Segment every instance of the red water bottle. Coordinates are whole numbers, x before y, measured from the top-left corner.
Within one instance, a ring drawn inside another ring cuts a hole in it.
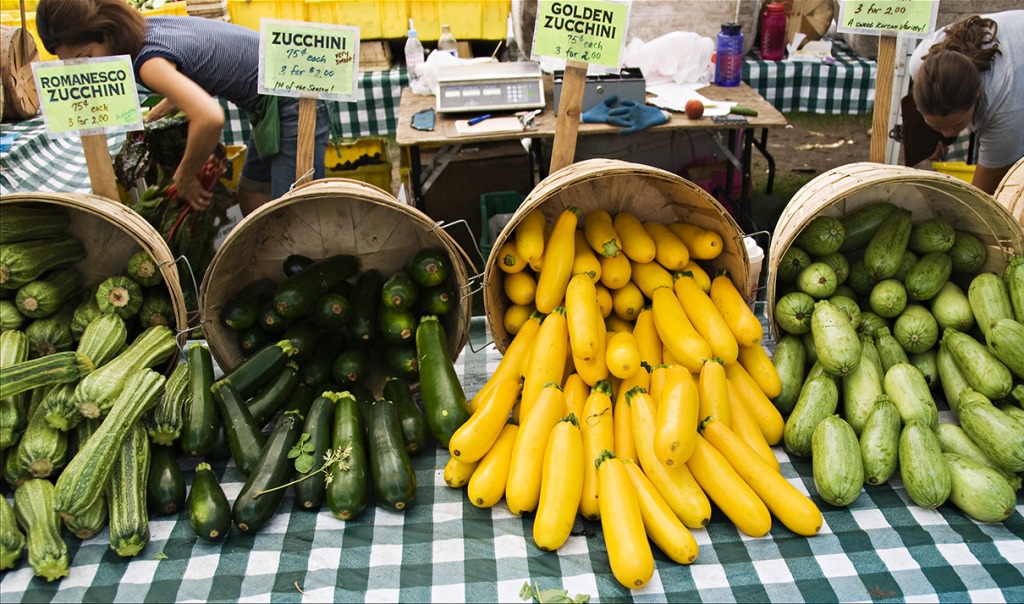
[[[787,18],[784,4],[777,2],[768,3],[763,17],[761,29],[760,52],[761,58],[765,60],[780,60],[784,58],[786,39],[786,32]]]

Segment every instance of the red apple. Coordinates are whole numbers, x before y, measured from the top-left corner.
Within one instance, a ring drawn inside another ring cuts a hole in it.
[[[699,100],[695,99],[691,99],[686,102],[684,109],[686,114],[689,119],[697,119],[701,118],[704,112],[704,104]]]

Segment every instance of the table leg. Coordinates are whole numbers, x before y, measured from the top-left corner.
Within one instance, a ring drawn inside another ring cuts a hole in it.
[[[749,220],[751,226],[754,226],[751,203],[751,186],[752,174],[751,176],[752,151],[754,132],[752,128],[743,128],[743,144],[741,166],[742,166],[740,203],[741,215]]]
[[[423,195],[421,184],[421,160],[420,149],[418,145],[409,146],[410,168],[409,178],[411,190],[411,202],[413,206],[420,210],[424,210]]]
[[[774,180],[776,173],[776,164],[774,158],[767,149],[767,143],[768,129],[762,129],[760,140],[754,137],[753,144],[758,150],[768,163],[768,178],[765,190],[765,194],[771,194],[773,190]]]

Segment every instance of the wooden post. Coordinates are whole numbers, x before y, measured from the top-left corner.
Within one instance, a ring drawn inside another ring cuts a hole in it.
[[[93,193],[120,202],[114,170],[105,133],[104,134],[83,135],[81,139]]]
[[[550,165],[549,169],[550,173],[570,165],[574,162],[578,130],[587,71],[587,64],[582,62],[570,60],[566,63],[561,91]]]
[[[876,76],[875,99],[873,112],[872,129],[869,158],[870,162],[884,163],[888,138],[890,109],[893,85],[893,79],[896,49],[896,36],[880,34],[878,50]]]
[[[316,122],[316,114],[317,98],[300,98],[299,103],[296,172],[296,186],[312,179]]]

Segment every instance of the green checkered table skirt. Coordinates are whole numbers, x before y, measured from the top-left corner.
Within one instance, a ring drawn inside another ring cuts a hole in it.
[[[0,129],[4,135],[13,134],[17,135],[10,149],[0,153],[0,194],[19,192],[87,192],[91,190],[87,167],[80,139],[77,135],[51,138],[47,135],[41,114],[35,118],[19,122],[4,123]],[[395,69],[390,71],[361,72],[356,103],[329,102],[333,133],[338,137],[349,138],[393,135],[397,129],[398,106],[402,88],[408,83],[405,69]],[[249,139],[249,121],[242,111],[230,104],[222,101],[226,117],[222,140],[227,145],[247,144]],[[124,134],[108,136],[108,144],[112,153],[116,153],[124,139]]]
[[[715,509],[709,526],[693,532],[700,549],[696,563],[683,567],[655,551],[656,574],[644,589],[631,591],[618,584],[611,573],[600,524],[578,519],[568,542],[556,552],[543,552],[532,543],[532,519],[513,516],[503,502],[485,511],[470,505],[464,491],[447,488],[442,477],[448,453],[437,448],[413,458],[418,484],[416,504],[404,514],[371,507],[357,520],[344,522],[332,516],[326,506],[318,512],[296,508],[290,490],[275,518],[256,536],[232,532],[224,544],[209,544],[194,537],[186,512],[151,519],[151,542],[135,559],[122,560],[109,549],[107,531],[83,542],[65,534],[71,557],[70,576],[52,584],[35,577],[24,561],[0,578],[0,600],[7,603],[27,601],[309,601],[438,601],[517,602],[524,582],[536,583],[540,589],[567,589],[570,596],[589,593],[591,601],[676,602],[782,601],[789,602],[864,601],[1024,601],[1024,503],[1005,523],[977,524],[949,504],[930,511],[912,504],[900,482],[866,488],[850,508],[836,508],[822,502],[815,493],[809,460],[790,459],[780,447],[775,448],[784,476],[821,506],[825,521],[819,536],[800,538],[776,522],[768,536],[754,539],[743,535]],[[482,317],[472,323],[470,344],[456,361],[456,369],[468,395],[477,392],[500,361],[500,354],[489,344]],[[242,489],[243,475],[229,462],[214,466],[230,501]],[[182,460],[189,483],[196,461]]]
[[[833,63],[821,63],[761,60],[756,48],[745,58],[742,75],[742,79],[781,112],[809,112],[825,114],[862,114],[873,112],[875,94],[876,62],[858,57],[843,41],[833,40]]]

